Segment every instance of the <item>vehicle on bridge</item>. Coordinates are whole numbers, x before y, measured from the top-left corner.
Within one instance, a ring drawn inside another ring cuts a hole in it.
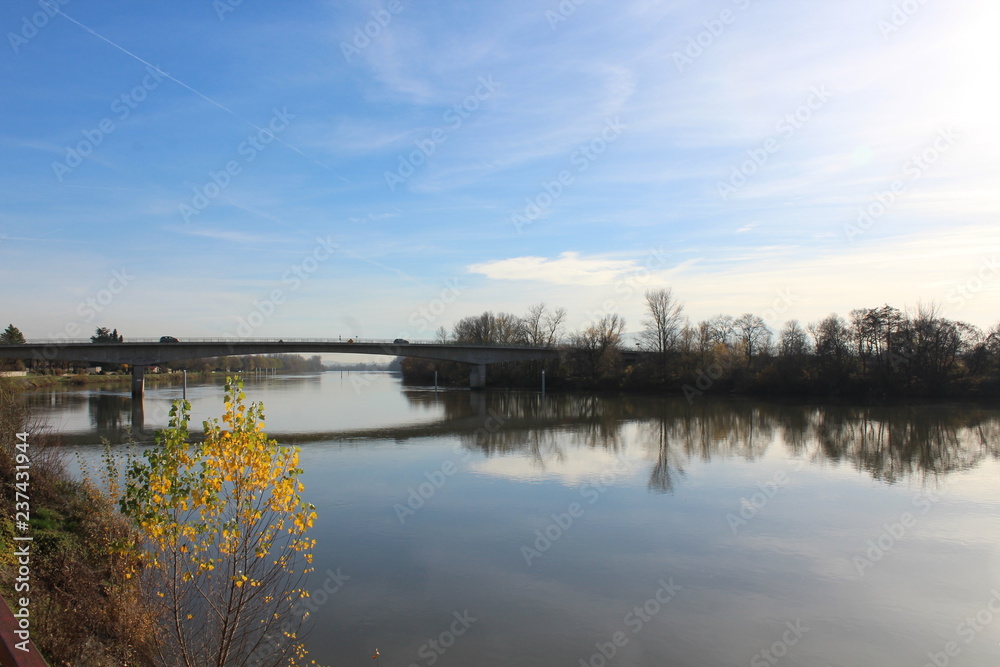
[[[409,341],[404,339],[398,338],[393,340],[393,344],[396,345],[404,345],[409,344]]]
[[[161,336],[159,340],[160,343],[177,343],[180,341],[176,337],[168,336]]]

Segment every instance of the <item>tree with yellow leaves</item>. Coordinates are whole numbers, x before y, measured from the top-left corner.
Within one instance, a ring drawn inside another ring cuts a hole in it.
[[[298,448],[282,447],[265,435],[263,405],[246,402],[241,382],[227,378],[224,416],[204,424],[205,438],[191,439],[188,429],[190,404],[178,400],[171,409],[169,427],[157,437],[158,446],[128,464],[120,510],[137,524],[145,538],[143,574],[161,602],[164,622],[160,645],[160,660],[167,665],[227,667],[231,665],[295,665],[306,656],[299,632],[303,619],[292,612],[293,605],[308,593],[299,586],[310,565],[315,541],[305,536],[317,517],[313,506],[302,501]]]

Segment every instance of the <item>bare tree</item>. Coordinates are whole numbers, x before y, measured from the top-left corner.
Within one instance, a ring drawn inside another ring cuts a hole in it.
[[[816,354],[822,364],[832,372],[834,381],[840,381],[849,371],[851,352],[851,333],[845,321],[836,314],[831,314],[819,323],[810,325],[809,330],[815,342]]]
[[[454,326],[454,338],[456,342],[480,344],[519,344],[525,342],[525,328],[522,320],[518,316],[506,313],[495,314],[488,311],[478,316],[470,316],[462,319]]]
[[[566,315],[564,307],[551,312],[543,302],[530,307],[527,314],[522,318],[526,342],[533,345],[544,346],[550,346],[556,344],[561,336]]]
[[[545,337],[544,332],[544,321],[546,310],[545,302],[541,302],[530,307],[525,315],[522,319],[524,326],[526,338],[528,343],[534,345],[542,345]]]
[[[548,313],[545,320],[545,324],[547,336],[546,345],[555,345],[562,339],[564,326],[567,314],[565,308],[561,307]]]
[[[645,295],[648,317],[643,322],[646,328],[642,334],[642,338],[650,348],[661,354],[665,354],[674,350],[685,323],[682,313],[684,307],[674,297],[670,288],[660,288],[646,291]]]
[[[699,332],[697,327],[692,326],[689,319],[685,317],[685,321],[678,338],[676,349],[683,354],[689,354],[697,348],[698,338]]]
[[[733,339],[735,319],[729,315],[720,314],[712,318],[707,322],[711,339],[713,344],[720,344],[728,346],[732,343]]]
[[[496,314],[494,322],[495,342],[501,344],[524,344],[526,341],[525,326],[523,320],[519,316],[508,313],[500,313]]]
[[[588,341],[586,347],[590,349],[596,349],[602,352],[610,348],[617,348],[621,341],[621,336],[625,327],[625,319],[616,313],[604,316],[585,330],[581,336]]]
[[[573,337],[573,346],[582,352],[584,357],[587,361],[588,372],[594,375],[609,373],[616,365],[620,358],[619,346],[621,342],[621,336],[625,326],[625,320],[617,313],[604,316]]]
[[[716,342],[711,321],[701,321],[694,331],[694,348],[700,358],[704,361],[715,346]]]
[[[616,313],[611,315],[606,315],[573,337],[573,345],[589,353],[592,358],[596,359],[609,349],[617,349],[621,341],[622,333],[625,329],[625,318]]]
[[[961,358],[970,356],[984,336],[978,328],[967,323],[949,320],[940,316],[940,308],[933,304],[927,305],[920,304],[916,315],[908,323],[909,334],[908,349],[913,366],[913,372],[931,388],[940,389],[949,379]]]
[[[799,359],[809,352],[810,345],[807,334],[798,321],[793,319],[787,322],[780,333],[779,351],[781,356],[788,359]]]
[[[742,347],[747,360],[751,360],[756,352],[767,347],[771,336],[770,330],[761,317],[750,313],[745,313],[733,322],[733,330]]]

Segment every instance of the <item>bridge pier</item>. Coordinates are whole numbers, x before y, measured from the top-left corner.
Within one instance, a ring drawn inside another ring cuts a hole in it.
[[[144,376],[146,367],[139,365],[133,365],[132,369],[131,392],[133,401],[141,401],[143,396],[144,388]]]
[[[485,389],[486,383],[486,364],[473,364],[470,368],[470,389]]]

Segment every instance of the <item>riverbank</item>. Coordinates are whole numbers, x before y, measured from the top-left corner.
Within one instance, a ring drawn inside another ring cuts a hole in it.
[[[16,392],[27,391],[57,386],[118,385],[129,385],[131,378],[131,374],[71,374],[69,375],[30,375],[22,377],[5,378],[4,381],[11,390]],[[144,377],[146,385],[167,385],[182,384],[184,376],[180,371],[173,373],[148,374]],[[226,373],[188,372],[187,376],[188,382],[203,382],[213,377],[225,378]]]
[[[27,378],[4,378],[0,383],[0,594],[11,607],[28,610],[30,637],[49,664],[106,667],[125,664],[152,665],[152,648],[155,636],[155,612],[134,575],[139,561],[133,546],[139,537],[130,524],[117,512],[114,499],[68,474],[62,444],[34,419],[22,401],[12,400],[12,381]]]

